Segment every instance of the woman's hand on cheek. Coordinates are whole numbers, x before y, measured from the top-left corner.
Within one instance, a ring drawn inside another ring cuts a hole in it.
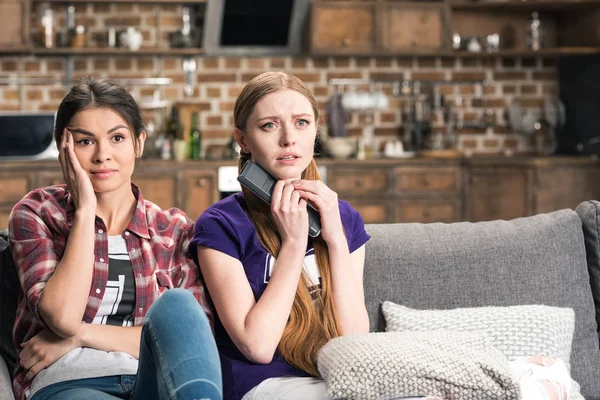
[[[291,183],[296,190],[297,190],[302,198],[305,199],[319,212],[321,220],[321,234],[323,238],[327,243],[331,243],[336,240],[344,239],[345,241],[339,208],[338,196],[336,192],[332,190],[321,181],[305,180],[298,180]]]
[[[73,199],[76,209],[89,208],[95,212],[96,204],[96,196],[90,179],[86,172],[81,166],[74,152],[74,140],[72,132],[65,128],[62,138],[59,159],[65,182]]]
[[[284,180],[279,180],[273,189],[271,205],[271,212],[283,243],[289,240],[293,241],[305,249],[308,236],[308,222],[307,203],[294,188],[290,183]]]
[[[19,363],[26,371],[26,379],[31,380],[42,370],[50,366],[65,354],[75,348],[80,347],[76,338],[63,339],[49,330],[45,329],[32,338],[21,345],[22,349],[19,355]]]

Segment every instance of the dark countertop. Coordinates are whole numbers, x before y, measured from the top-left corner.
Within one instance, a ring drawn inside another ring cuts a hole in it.
[[[317,158],[317,165],[340,165],[352,167],[359,165],[369,166],[396,165],[431,165],[437,163],[441,165],[456,165],[485,166],[491,165],[516,166],[537,166],[600,165],[600,158],[588,156],[549,156],[545,157],[521,156],[478,155],[470,157],[423,157],[419,156],[408,158],[384,158],[367,160],[345,159]],[[169,169],[179,165],[183,168],[195,168],[199,167],[214,168],[221,166],[232,166],[237,165],[236,160],[218,160],[186,161],[180,162],[154,159],[150,160],[146,159],[139,162],[137,168],[150,167],[154,168],[163,166]],[[0,171],[11,169],[24,169],[28,170],[35,169],[41,170],[59,168],[58,160],[28,160],[24,161],[0,161]]]

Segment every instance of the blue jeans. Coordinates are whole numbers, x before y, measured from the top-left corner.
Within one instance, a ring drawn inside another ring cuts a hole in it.
[[[43,388],[33,396],[31,400],[96,400],[119,399],[144,400],[218,400],[222,399],[222,382],[219,356],[207,316],[194,297],[189,291],[182,289],[171,289],[162,295],[151,307],[146,317],[142,331],[139,364],[137,375],[110,376],[61,382]]]

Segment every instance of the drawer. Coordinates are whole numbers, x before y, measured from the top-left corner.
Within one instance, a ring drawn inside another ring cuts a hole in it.
[[[14,177],[12,178],[0,178],[0,203],[7,203],[12,206],[23,198],[28,192],[29,182],[27,177]]]
[[[359,213],[363,219],[364,223],[388,223],[393,222],[390,214],[385,204],[362,204],[359,202],[352,203],[352,205]]]
[[[383,194],[388,189],[390,182],[387,170],[380,168],[370,168],[361,170],[355,169],[328,169],[327,185],[339,194],[364,195]]]
[[[397,207],[398,222],[419,222],[423,223],[442,222],[447,223],[454,222],[459,220],[458,209],[458,204],[455,202],[416,202],[401,202]]]
[[[458,170],[454,168],[400,168],[396,170],[397,174],[396,190],[401,194],[407,191],[424,192],[422,191],[445,192],[454,192],[458,190]]]

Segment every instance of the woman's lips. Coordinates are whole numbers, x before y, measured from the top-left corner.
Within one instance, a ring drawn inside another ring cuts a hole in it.
[[[115,172],[116,174],[116,170],[101,170],[97,171],[91,172],[91,175],[96,178],[99,179],[105,179],[110,178]]]

